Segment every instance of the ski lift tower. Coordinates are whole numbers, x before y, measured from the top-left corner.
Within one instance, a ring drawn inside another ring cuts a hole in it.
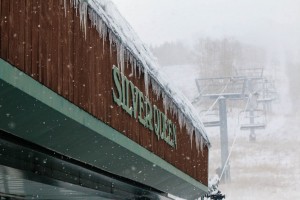
[[[241,117],[249,121],[241,123],[240,130],[250,130],[249,140],[253,142],[256,141],[256,136],[255,129],[265,129],[266,125],[266,103],[269,101],[265,97],[265,80],[266,80],[263,76],[263,68],[241,68],[236,70],[236,75],[242,79],[244,79],[245,85],[245,94],[250,98],[247,105],[246,110],[242,111],[239,116],[239,122]],[[259,96],[262,96],[261,102],[263,102],[263,110],[258,110],[258,102]]]
[[[221,168],[225,170],[221,181],[226,182],[230,180],[230,171],[229,166],[226,162],[228,155],[228,140],[227,117],[227,100],[242,100],[248,102],[245,110],[241,111],[239,117],[239,121],[241,122],[240,117],[241,115],[246,120],[239,124],[241,130],[250,130],[249,141],[255,141],[256,139],[255,129],[264,129],[266,126],[266,112],[270,102],[275,99],[276,92],[268,81],[268,80],[263,77],[263,68],[251,68],[249,69],[236,69],[236,75],[232,77],[204,78],[196,79],[196,84],[200,94],[197,100],[210,99],[216,101],[217,99],[219,106],[219,119],[216,120],[204,121],[204,126],[211,127],[220,126],[221,154]],[[258,103],[263,103],[263,109],[258,109]]]
[[[263,109],[267,112],[273,111],[272,110],[272,102],[278,99],[278,94],[275,85],[274,80],[272,80],[264,79],[262,87],[263,87],[262,96],[261,98],[257,99],[257,102],[263,104]]]
[[[201,98],[206,98],[211,99],[218,102],[219,106],[219,120],[215,121],[208,121],[203,123],[207,127],[219,126],[220,128],[221,157],[221,169],[219,176],[222,172],[224,174],[221,178],[221,182],[225,183],[230,181],[230,166],[227,160],[229,155],[228,146],[228,139],[227,116],[227,107],[226,103],[228,99],[242,100],[246,98],[244,93],[246,88],[245,79],[228,77],[220,77],[218,78],[212,78],[196,79],[196,84]]]

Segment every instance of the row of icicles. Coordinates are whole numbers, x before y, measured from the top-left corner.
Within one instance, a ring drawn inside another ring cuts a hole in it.
[[[153,92],[157,95],[157,99],[158,98],[162,97],[165,110],[166,114],[168,110],[172,115],[179,117],[178,118],[179,125],[182,130],[184,124],[190,136],[191,142],[192,145],[193,133],[195,133],[196,146],[197,150],[203,152],[203,145],[210,146],[208,139],[202,135],[203,129],[195,119],[193,124],[192,122],[193,117],[187,113],[183,114],[183,110],[178,109],[180,107],[178,102],[174,102],[171,94],[173,93],[169,88],[169,86],[164,85],[161,81],[157,80],[156,76],[158,72],[155,72],[155,68],[148,64],[145,60],[141,59],[137,60],[137,55],[141,55],[141,52],[134,53],[134,52],[122,42],[121,36],[117,33],[113,31],[114,29],[112,25],[110,27],[108,17],[105,17],[105,11],[99,5],[98,9],[102,14],[101,18],[99,13],[89,6],[88,0],[70,0],[70,4],[75,8],[76,12],[79,10],[80,22],[82,29],[86,36],[87,22],[87,16],[91,20],[91,24],[95,27],[99,34],[99,38],[103,38],[103,43],[108,36],[110,44],[110,50],[113,43],[116,45],[117,55],[117,62],[122,72],[124,72],[125,64],[129,62],[132,67],[132,73],[135,77],[140,76],[143,71],[144,75],[144,80],[146,96],[149,96],[149,86],[151,85]],[[67,5],[66,0],[64,0],[64,7],[67,11]]]

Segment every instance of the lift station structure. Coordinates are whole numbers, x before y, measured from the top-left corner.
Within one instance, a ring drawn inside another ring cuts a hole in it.
[[[208,106],[207,102],[214,102],[212,107],[207,110],[202,111],[203,115],[202,114],[203,122],[205,127],[211,127],[220,126],[221,158],[221,169],[222,177],[221,182],[230,182],[230,166],[228,160],[229,153],[228,146],[228,135],[227,112],[228,108],[227,103],[229,101],[242,101],[245,106],[240,112],[238,117],[240,130],[250,130],[249,139],[251,141],[256,141],[255,129],[264,129],[266,126],[266,117],[267,111],[271,109],[271,102],[276,99],[276,90],[273,84],[263,76],[263,68],[253,68],[249,69],[237,69],[235,76],[229,77],[202,78],[196,79],[196,83],[199,95],[196,101],[202,100]],[[215,116],[213,120],[204,120],[207,115],[211,115],[211,111]],[[216,112],[211,109],[218,102],[218,112]],[[257,104],[263,104],[263,109],[258,109],[259,105]]]

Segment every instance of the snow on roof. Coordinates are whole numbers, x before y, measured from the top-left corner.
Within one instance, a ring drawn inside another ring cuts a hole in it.
[[[129,24],[121,15],[113,3],[109,0],[71,0],[76,10],[79,9],[80,20],[83,31],[86,33],[87,16],[91,20],[92,24],[97,30],[101,38],[109,38],[110,44],[115,43],[117,50],[117,56],[118,64],[123,72],[124,69],[125,61],[129,61],[131,63],[135,76],[138,69],[139,72],[143,71],[144,75],[146,94],[148,96],[149,83],[153,87],[153,91],[159,96],[162,95],[165,110],[177,115],[179,120],[180,128],[181,128],[185,125],[192,140],[193,132],[195,130],[195,135],[197,147],[202,149],[204,144],[210,148],[210,143],[205,131],[204,126],[188,99],[179,91],[171,86],[166,80],[163,73],[161,73],[149,49],[141,41]]]

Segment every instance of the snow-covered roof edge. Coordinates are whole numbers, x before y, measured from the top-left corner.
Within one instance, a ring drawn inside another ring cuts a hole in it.
[[[203,124],[188,99],[179,91],[173,88],[166,80],[163,74],[159,72],[157,65],[153,58],[151,53],[148,48],[144,45],[131,27],[118,11],[113,3],[109,0],[70,0],[70,2],[76,9],[79,9],[80,20],[83,31],[86,33],[87,19],[87,15],[97,30],[101,38],[106,38],[108,34],[110,44],[115,43],[117,50],[117,56],[118,64],[123,72],[124,69],[125,61],[129,61],[131,63],[135,76],[138,69],[139,72],[143,71],[144,75],[146,94],[148,97],[149,83],[158,97],[162,94],[165,111],[168,111],[178,116],[180,128],[181,128],[185,125],[192,141],[193,135],[193,131],[195,131],[196,144],[198,149],[203,149],[203,143],[210,148],[210,143]],[[64,0],[65,9],[66,7],[66,0]]]

